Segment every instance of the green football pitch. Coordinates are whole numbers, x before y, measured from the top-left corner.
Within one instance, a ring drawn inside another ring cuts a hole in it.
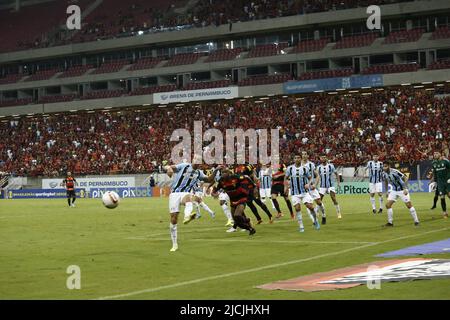
[[[421,220],[421,226],[415,227],[407,209],[399,202],[394,207],[394,228],[384,228],[386,213],[372,215],[368,196],[339,196],[344,219],[338,220],[329,197],[325,199],[328,221],[319,231],[314,230],[304,211],[305,233],[299,233],[297,222],[291,220],[282,199],[285,216],[271,224],[266,223],[256,226],[257,232],[252,238],[245,232],[226,233],[225,218],[216,199],[207,198],[206,203],[217,213],[214,220],[202,210],[202,217],[186,225],[180,223],[178,229],[179,251],[171,253],[167,198],[155,198],[123,199],[119,207],[113,210],[104,209],[99,199],[77,199],[76,208],[68,208],[65,199],[43,200],[0,200],[0,299],[261,299],[450,299],[450,279],[412,281],[381,284],[381,289],[369,290],[365,285],[345,290],[315,292],[267,291],[255,287],[262,284],[379,260],[374,255],[388,251],[448,238],[450,234],[450,220],[444,220],[439,209],[430,211],[432,196],[428,194],[413,194],[412,199]],[[68,290],[66,283],[68,278],[67,268],[73,265],[80,266],[81,289]],[[449,259],[450,253],[426,256]]]

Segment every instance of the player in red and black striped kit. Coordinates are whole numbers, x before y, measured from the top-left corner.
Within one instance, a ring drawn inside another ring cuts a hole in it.
[[[269,223],[273,223],[272,215],[266,205],[260,200],[259,195],[257,191],[256,185],[253,183],[248,186],[249,189],[251,189],[247,204],[250,209],[257,219],[257,224],[262,223],[262,219],[259,214],[257,209],[253,203],[254,202],[264,211],[269,218]],[[254,166],[250,164],[246,164],[244,165],[237,165],[234,170],[235,174],[247,176],[253,181],[251,182],[256,181],[255,170]]]
[[[76,179],[73,177],[71,172],[67,172],[67,176],[66,177],[61,184],[61,186],[63,186],[66,188],[67,200],[69,207],[75,207],[75,202],[76,198],[75,187],[77,183]]]
[[[252,184],[255,188],[253,181],[247,176],[232,174],[231,170],[225,168],[221,170],[221,177],[213,190],[213,194],[217,194],[218,190],[222,190],[227,193],[230,199],[230,205],[231,211],[235,225],[243,229],[248,230],[250,235],[252,235],[257,231],[252,226],[249,218],[246,217],[244,211],[250,192],[253,192],[247,187]]]
[[[294,215],[292,205],[289,199],[289,195],[285,193],[284,188],[284,182],[286,166],[282,165],[281,163],[277,170],[273,173],[272,177],[272,181],[271,194],[273,203],[278,213],[276,217],[277,219],[283,216],[278,202],[276,198],[279,195],[283,196],[290,212],[291,218],[294,219]]]

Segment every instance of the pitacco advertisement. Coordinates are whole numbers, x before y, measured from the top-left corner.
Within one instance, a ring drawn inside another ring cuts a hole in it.
[[[339,188],[336,185],[336,190],[338,194],[365,194],[369,193],[369,182],[341,182]],[[412,180],[408,182],[408,189],[411,193],[420,192],[430,192],[428,187],[430,182],[429,180]],[[389,190],[392,188],[388,185]],[[383,186],[384,189],[384,183]]]

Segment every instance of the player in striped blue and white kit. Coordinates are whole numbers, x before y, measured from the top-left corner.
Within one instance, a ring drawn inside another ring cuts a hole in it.
[[[275,210],[275,207],[273,203],[271,198],[272,176],[272,170],[269,164],[265,164],[267,165],[263,165],[259,171],[258,175],[259,185],[259,189],[261,201],[264,203],[266,202],[266,197],[271,202],[273,210]]]
[[[382,213],[383,209],[382,210],[383,205],[382,184],[383,167],[383,163],[379,159],[379,155],[373,155],[372,160],[367,163],[366,170],[368,170],[369,176],[369,187],[370,199],[372,207],[372,211],[375,215],[376,211],[377,213],[376,208],[375,193],[378,193],[380,207],[378,213]]]
[[[288,194],[288,188],[290,188],[292,204],[296,212],[297,219],[299,224],[299,231],[304,233],[304,227],[302,218],[301,207],[301,202],[306,206],[309,213],[313,216],[313,220],[316,230],[320,230],[320,225],[317,219],[316,213],[314,209],[313,202],[314,202],[309,192],[309,185],[310,177],[309,169],[301,164],[301,156],[297,154],[294,158],[294,164],[290,165],[287,169],[285,173],[285,193]],[[289,181],[289,186],[287,185],[286,181]]]
[[[319,191],[322,201],[325,194],[329,193],[334,205],[336,209],[338,219],[342,218],[340,207],[336,198],[336,192],[335,185],[337,180],[337,185],[339,188],[339,177],[334,165],[328,161],[327,157],[324,155],[320,157],[321,164],[317,168],[317,172],[320,180],[316,181],[316,186],[319,185]]]
[[[315,209],[316,211],[316,216],[317,214],[317,210],[320,209],[322,216],[322,224],[326,224],[326,219],[325,208],[321,199],[321,197],[318,190],[315,185],[315,183],[319,178],[318,174],[316,170],[316,165],[311,161],[309,161],[309,156],[307,152],[306,151],[302,151],[302,165],[308,168],[311,178],[309,182],[310,188],[309,187],[309,192],[314,201],[316,202],[317,206]],[[311,219],[314,223],[312,215],[310,216]]]
[[[180,210],[180,206],[184,204],[184,219],[183,223],[186,224],[195,219],[196,213],[193,213],[193,198],[192,193],[194,186],[198,184],[199,181],[213,181],[214,177],[208,177],[200,170],[198,164],[182,163],[177,165],[165,166],[164,167],[169,176],[174,176],[171,186],[171,192],[169,196],[169,209],[171,218],[170,231],[173,246],[170,251],[175,251],[178,249],[177,236],[177,229],[178,215]]]
[[[415,226],[418,226],[419,224],[417,213],[411,202],[409,192],[407,186],[408,177],[399,171],[391,167],[390,163],[384,163],[383,168],[383,178],[386,192],[388,192],[386,205],[388,217],[388,222],[385,226],[389,227],[393,227],[393,211],[392,206],[397,200],[399,198],[404,202],[406,206],[409,210],[412,217],[414,221]],[[391,190],[388,189],[388,183],[391,187]]]

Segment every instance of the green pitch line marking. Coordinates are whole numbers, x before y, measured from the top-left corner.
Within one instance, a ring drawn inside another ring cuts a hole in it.
[[[97,298],[97,300],[119,299],[133,296],[148,293],[190,285],[208,281],[220,279],[244,274],[249,273],[253,273],[264,270],[282,267],[323,258],[342,254],[378,245],[401,240],[418,237],[429,234],[449,230],[450,228],[442,228],[439,229],[422,233],[395,238],[378,242],[371,243],[335,252],[323,254],[301,259],[293,260],[275,264],[272,264],[255,268],[248,269],[235,272],[222,274],[176,283],[158,287],[145,289],[121,294],[101,297]]]

